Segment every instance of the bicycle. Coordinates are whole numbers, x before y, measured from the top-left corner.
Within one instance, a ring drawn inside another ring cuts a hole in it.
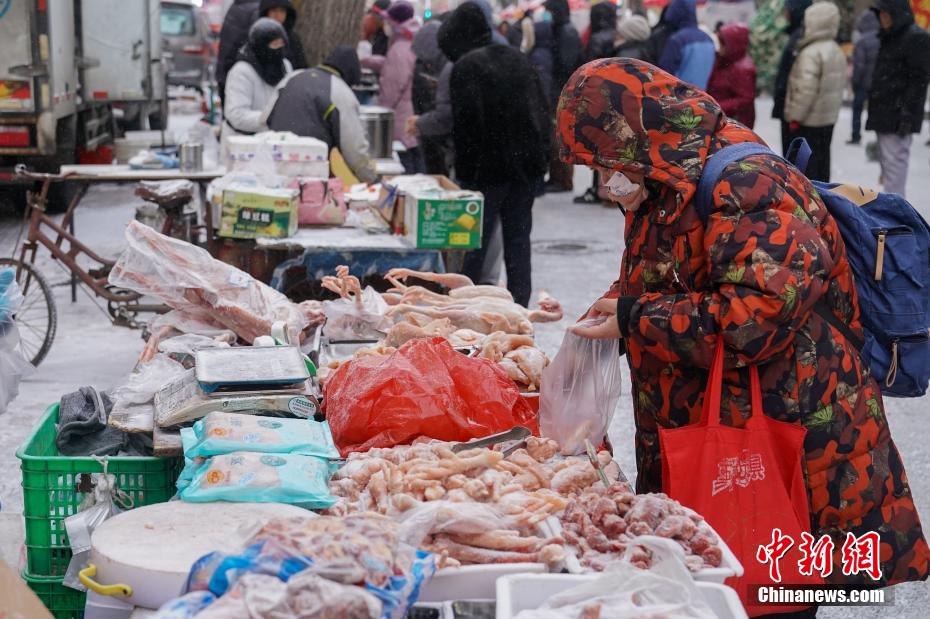
[[[108,302],[105,312],[114,325],[136,329],[144,325],[136,320],[139,313],[163,313],[171,309],[164,305],[139,303],[143,295],[130,290],[113,286],[108,283],[108,275],[115,262],[99,255],[82,243],[74,236],[72,224],[75,209],[87,188],[82,186],[71,200],[60,224],[51,219],[46,213],[49,189],[53,183],[67,180],[68,175],[29,172],[23,165],[17,165],[13,174],[13,180],[41,182],[41,190],[27,192],[27,207],[24,214],[23,229],[28,221],[28,232],[19,252],[19,258],[0,258],[0,267],[16,268],[16,278],[24,295],[23,303],[14,317],[19,329],[24,354],[37,367],[45,358],[54,340],[58,322],[57,308],[51,286],[46,278],[35,266],[36,255],[40,246],[49,250],[53,257],[71,277],[72,299],[78,281],[84,284],[95,296]],[[99,266],[85,269],[77,263],[79,255],[88,258]],[[13,250],[14,257],[23,233],[22,228]],[[98,306],[95,298],[82,288]],[[47,228],[54,234],[55,238],[46,233]]]

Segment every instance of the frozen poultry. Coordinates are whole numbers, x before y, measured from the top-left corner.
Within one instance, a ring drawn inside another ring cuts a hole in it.
[[[542,351],[534,346],[522,346],[514,350],[507,353],[504,358],[515,363],[526,377],[528,381],[526,384],[529,391],[535,391],[540,384],[543,371],[549,363],[549,359]]]
[[[208,317],[210,323],[216,323],[235,332],[240,338],[250,343],[258,336],[270,334],[272,324],[277,321],[285,321],[291,341],[299,342],[308,323],[305,313],[283,294],[260,282],[244,272],[214,258],[205,250],[183,241],[165,236],[139,222],[131,221],[126,228],[127,247],[110,272],[109,281],[112,285],[159,298],[168,305],[197,318]]]
[[[468,329],[489,335],[495,331],[503,331],[509,333],[525,334],[532,333],[532,324],[519,314],[513,313],[508,315],[495,308],[489,310],[479,307],[473,307],[469,309],[459,309],[427,307],[405,304],[401,304],[391,307],[387,314],[396,320],[404,321],[408,315],[420,315],[435,319],[448,318],[457,329]]]
[[[349,273],[349,267],[345,265],[339,265],[336,269],[336,276],[323,276],[321,283],[322,287],[335,293],[342,298],[352,300],[360,304],[362,290],[360,281]]]
[[[393,347],[399,347],[408,341],[414,339],[436,337],[448,337],[456,330],[449,319],[436,319],[423,326],[419,326],[410,322],[403,322],[395,324],[388,333],[385,339],[385,345]]]
[[[531,347],[535,345],[533,338],[528,335],[509,334],[502,332],[495,332],[485,337],[478,345],[481,350],[479,356],[493,361],[498,362],[508,353],[518,348],[525,346]]]
[[[470,329],[458,329],[451,334],[447,338],[452,346],[455,348],[467,348],[473,346],[478,346],[484,339],[486,335]]]
[[[473,281],[466,276],[460,274],[448,273],[440,274],[429,272],[416,271],[404,268],[394,268],[387,272],[387,278],[399,280],[405,280],[410,277],[414,277],[426,281],[439,284],[449,289],[453,289],[470,286],[474,286]]]

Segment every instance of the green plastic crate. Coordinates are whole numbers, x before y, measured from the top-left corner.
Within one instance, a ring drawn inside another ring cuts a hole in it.
[[[38,578],[23,572],[21,577],[56,619],[83,619],[86,599],[86,593],[66,587],[62,584],[62,578]]]
[[[85,495],[81,490],[89,490],[92,473],[102,473],[104,467],[91,457],[70,457],[59,455],[56,444],[59,404],[54,404],[48,408],[32,434],[16,454],[21,461],[27,558],[27,571],[31,578],[63,578],[72,555],[64,523],[66,518],[76,513]],[[182,466],[181,458],[129,457],[109,457],[108,472],[116,476],[117,486],[131,498],[135,507],[168,501],[176,493],[175,483]]]

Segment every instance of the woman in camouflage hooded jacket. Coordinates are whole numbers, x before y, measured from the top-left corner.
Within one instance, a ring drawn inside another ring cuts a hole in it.
[[[705,227],[692,204],[705,161],[722,147],[739,142],[762,142],[755,133],[727,119],[713,98],[649,64],[630,59],[604,59],[585,65],[571,77],[559,100],[557,137],[562,160],[644,179],[648,196],[635,212],[628,212],[620,278],[604,297],[616,299],[617,322],[632,374],[638,471],[637,491],[660,491],[662,479],[657,427],[673,428],[699,422],[708,369],[719,337],[727,352],[722,423],[741,427],[749,413],[749,364],[759,367],[765,413],[776,419],[806,426],[805,466],[814,535],[830,535],[836,545],[835,565],[839,566],[846,533],[879,532],[883,585],[927,578],[930,557],[899,453],[890,437],[879,387],[853,345],[811,308],[820,301],[856,332],[861,329],[856,291],[840,232],[810,182],[794,168],[768,155],[755,155],[727,166],[715,188],[710,217]],[[838,568],[828,581],[873,583],[867,575],[844,576]]]

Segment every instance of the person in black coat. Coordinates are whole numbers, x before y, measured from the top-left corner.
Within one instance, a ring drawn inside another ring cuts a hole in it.
[[[227,73],[237,61],[239,51],[248,39],[248,31],[256,19],[259,7],[259,0],[235,0],[228,10],[224,19],[220,33],[220,41],[215,73],[221,98],[224,97],[226,77]]]
[[[307,68],[307,63],[302,45],[299,36],[293,31],[297,20],[297,12],[290,0],[261,0],[257,17],[271,17],[283,25],[288,35],[288,44],[285,56],[291,63],[294,70]]]
[[[880,46],[870,90],[866,129],[877,132],[884,191],[904,195],[908,169],[908,161],[913,134],[921,131],[930,69],[930,34],[915,24],[913,13],[908,0],[878,0],[873,7],[879,18],[881,29],[879,34]]]
[[[785,7],[789,22],[788,29],[789,37],[780,59],[775,78],[773,93],[773,106],[772,117],[781,120],[781,131],[782,153],[786,153],[792,137],[792,133],[789,122],[784,118],[784,108],[788,90],[789,77],[796,58],[796,48],[803,35],[804,13],[811,4],[813,0],[786,0]]]
[[[858,16],[855,26],[859,36],[855,43],[853,55],[853,69],[851,81],[851,87],[853,92],[852,115],[852,135],[847,144],[859,144],[861,137],[861,117],[871,86],[880,45],[878,34],[880,27],[877,14],[870,9],[866,9]]]
[[[602,58],[612,57],[614,53],[617,23],[616,6],[609,2],[603,2],[591,8],[590,15],[590,29],[585,58],[586,62]]]
[[[551,47],[553,64],[551,88],[549,95],[550,110],[554,111],[563,87],[574,72],[584,62],[584,52],[580,36],[570,21],[570,8],[567,0],[546,0],[544,7],[551,17],[552,41]],[[551,158],[548,183],[546,189],[551,192],[570,192],[573,188],[573,166],[564,164],[553,151]],[[550,144],[556,144],[554,138]]]
[[[453,136],[457,177],[466,188],[481,191],[485,196],[483,231],[484,239],[489,239],[499,217],[502,225],[508,289],[519,304],[528,305],[532,288],[530,234],[532,226],[532,208],[537,187],[541,182],[549,163],[550,116],[548,103],[538,76],[522,53],[506,45],[490,44],[471,51],[456,60],[451,76],[450,92],[453,109]],[[464,273],[476,281],[481,277],[486,249],[471,251],[465,258]],[[456,14],[471,7],[466,2],[454,11],[447,25],[456,24]]]
[[[643,49],[645,55],[642,59],[652,64],[657,65],[663,53],[669,38],[674,34],[674,30],[666,19],[667,5],[661,12],[659,20],[656,25],[652,29]]]

